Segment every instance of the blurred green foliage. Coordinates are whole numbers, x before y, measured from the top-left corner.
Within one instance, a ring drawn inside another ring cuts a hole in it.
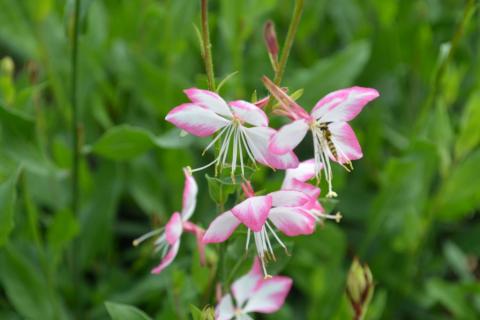
[[[78,217],[71,211],[72,119],[69,101],[71,40],[73,0],[0,0],[0,319],[149,319],[187,319],[212,302],[212,271],[199,265],[193,237],[186,237],[175,263],[159,276],[150,275],[149,270],[159,259],[148,244],[134,249],[130,242],[144,232],[164,224],[172,212],[180,208],[184,165],[199,166],[212,158],[199,156],[207,140],[179,136],[179,132],[162,119],[171,108],[187,100],[181,90],[192,86],[207,87],[194,24],[199,24],[199,1],[183,0],[81,0],[78,97],[81,123],[80,210]],[[441,0],[398,1],[392,0],[308,0],[287,67],[284,84],[292,90],[305,89],[299,103],[309,108],[328,91],[355,84],[379,89],[381,97],[352,122],[365,153],[351,174],[335,167],[338,202],[324,203],[329,208],[342,211],[344,218],[340,224],[328,223],[312,236],[286,239],[294,257],[282,257],[270,270],[292,276],[295,285],[282,311],[262,319],[352,319],[345,291],[346,275],[354,255],[371,267],[376,289],[365,319],[478,319],[480,315],[480,219],[480,113],[479,14],[475,12],[477,1]],[[293,1],[265,0],[210,0],[210,18],[215,70],[219,81],[232,72],[240,71],[223,86],[221,95],[234,99],[266,94],[260,76],[272,74],[262,36],[265,20],[274,20],[281,43],[288,27]],[[217,213],[204,174],[195,176],[200,184],[199,204],[192,220],[205,227]],[[251,259],[243,256],[244,236],[241,231],[229,243],[224,264],[238,276],[248,269]],[[283,174],[262,170],[252,177],[257,190],[273,190],[280,185]],[[301,160],[312,156],[309,144],[297,148]],[[211,265],[216,261],[215,245],[206,250]],[[283,119],[274,118],[272,126],[281,126]]]

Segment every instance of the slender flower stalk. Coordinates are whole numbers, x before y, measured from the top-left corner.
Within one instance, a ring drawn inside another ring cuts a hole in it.
[[[292,16],[286,38],[281,51],[280,59],[274,71],[274,82],[276,85],[280,85],[282,81],[288,59],[300,21],[302,16],[304,4],[304,0],[296,0]],[[268,101],[265,109],[268,110],[272,107],[273,103],[272,99]]]
[[[79,170],[80,154],[79,131],[78,109],[77,94],[78,64],[78,55],[79,47],[78,43],[79,33],[80,0],[75,0],[74,4],[72,36],[71,41],[71,46],[70,67],[71,71],[70,76],[70,103],[72,114],[71,128],[72,132],[72,142],[73,146],[72,155],[71,181],[72,205],[72,213],[77,219],[79,216]],[[68,253],[72,276],[74,283],[80,283],[80,273],[77,266],[75,251],[78,250],[79,242],[80,241],[74,240],[73,244]],[[81,314],[83,301],[80,298],[76,306],[78,313]]]
[[[72,38],[71,63],[71,77],[70,100],[72,111],[72,136],[73,140],[72,173],[72,210],[75,216],[78,216],[79,188],[78,187],[79,163],[80,152],[79,141],[79,125],[78,116],[77,93],[78,63],[78,45],[79,23],[80,0],[75,0],[74,8],[74,12]]]
[[[202,51],[202,55],[204,62],[206,73],[207,74],[208,88],[211,91],[216,91],[215,79],[214,72],[211,49],[212,45],[211,46],[210,38],[208,22],[208,0],[201,0],[201,21],[202,47],[203,45]]]
[[[291,49],[293,45],[294,39],[302,16],[304,4],[304,0],[296,0],[291,22],[290,23],[286,38],[283,46],[281,55],[277,71],[275,75],[274,82],[275,84],[280,85],[286,66]]]

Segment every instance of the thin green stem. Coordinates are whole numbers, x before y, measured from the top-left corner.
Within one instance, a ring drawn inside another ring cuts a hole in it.
[[[451,61],[460,41],[464,35],[466,27],[468,24],[476,9],[475,0],[468,0],[465,6],[464,12],[461,20],[459,23],[451,40],[447,55],[440,63],[434,75],[430,91],[426,103],[424,103],[419,113],[418,122],[417,120],[415,135],[423,126],[428,116],[429,112],[434,105],[446,70]]]
[[[208,89],[211,91],[215,91],[215,83],[214,70],[211,51],[212,46],[210,41],[210,37],[208,25],[208,0],[201,0],[201,16],[202,24],[201,22],[202,48],[202,56],[204,61],[208,84]]]
[[[293,45],[294,39],[302,16],[304,4],[304,0],[296,0],[295,3],[294,9],[285,41],[283,46],[281,50],[281,54],[277,69],[276,69],[274,78],[274,82],[278,87],[281,84],[291,49]],[[272,97],[265,108],[267,111],[273,106],[274,100]]]
[[[73,148],[72,157],[72,212],[77,219],[79,215],[79,162],[80,158],[79,147],[79,124],[78,115],[77,92],[78,62],[78,46],[79,24],[80,0],[75,0],[74,6],[72,38],[71,61],[71,79],[70,102],[72,110],[72,121],[71,125],[72,129]],[[72,269],[72,276],[74,283],[79,284],[79,273],[75,257],[75,252],[77,249],[77,241],[74,241],[71,250],[69,250],[69,258]],[[82,304],[79,298],[76,305],[78,315],[81,316]]]
[[[304,4],[304,0],[296,0],[294,10],[285,41],[283,46],[277,71],[274,78],[274,82],[277,86],[281,83],[286,66],[288,59],[294,40],[302,15]]]
[[[71,66],[71,84],[70,99],[72,111],[72,126],[73,148],[72,178],[72,209],[75,216],[78,216],[79,188],[78,187],[79,165],[79,143],[78,120],[77,90],[77,81],[78,73],[77,75],[78,65],[78,33],[80,4],[80,0],[75,0],[74,15],[72,37]]]

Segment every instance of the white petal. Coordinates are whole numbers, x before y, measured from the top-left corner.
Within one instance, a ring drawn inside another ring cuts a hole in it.
[[[377,90],[371,88],[355,87],[338,90],[330,93],[320,100],[313,109],[311,114],[314,118],[324,122],[349,121],[358,115],[366,104],[380,95]]]
[[[254,259],[254,263],[251,270],[245,275],[236,280],[232,285],[232,292],[235,298],[236,302],[238,306],[242,306],[254,292],[259,282],[259,281],[263,280],[263,275],[261,271],[260,266],[259,258],[258,257]]]
[[[294,168],[298,166],[298,159],[293,151],[280,155],[275,154],[269,151],[268,146],[270,139],[275,132],[274,129],[267,127],[257,127],[245,128],[243,127],[242,129],[247,137],[247,143],[254,156],[256,161],[263,164],[271,167],[275,169],[279,169],[284,170],[290,168]]]
[[[185,93],[191,101],[220,115],[229,117],[230,118],[232,117],[232,113],[229,108],[226,102],[216,93],[211,91],[194,88],[184,90]]]
[[[233,318],[235,314],[235,310],[232,301],[231,295],[227,293],[220,301],[216,308],[215,312],[215,316],[216,320],[229,320]]]
[[[185,181],[183,194],[182,216],[182,220],[185,221],[189,219],[195,210],[197,193],[198,193],[198,186],[195,180],[191,174],[188,168],[184,168]]]
[[[309,128],[308,124],[304,119],[298,120],[284,126],[275,134],[272,137],[269,144],[269,150],[276,154],[284,154],[292,150],[302,141],[306,134]]]
[[[235,115],[245,122],[255,126],[268,126],[268,118],[264,111],[255,105],[251,103],[242,100],[238,100],[229,102],[229,106],[230,105]]]
[[[230,123],[230,121],[218,115],[212,111],[195,104],[183,104],[176,107],[168,113],[165,119],[181,129],[196,136],[203,137],[209,136]]]
[[[231,211],[228,211],[222,214],[221,214],[214,219],[209,226],[204,235],[202,242],[205,243],[217,243],[225,241],[233,232],[238,226],[241,222],[233,215]]]
[[[304,193],[299,191],[291,190],[281,190],[279,191],[273,192],[269,194],[272,198],[272,206],[277,207],[295,207],[302,206],[310,201],[310,197]]]
[[[243,310],[245,313],[250,312],[272,313],[279,310],[284,303],[285,299],[289,292],[293,281],[290,278],[281,276],[275,276],[269,279],[263,280],[261,284],[256,291],[250,298]]]

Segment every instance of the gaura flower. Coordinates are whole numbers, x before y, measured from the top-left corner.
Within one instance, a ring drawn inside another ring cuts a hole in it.
[[[318,200],[321,192],[320,188],[307,182],[315,177],[317,173],[314,159],[310,159],[300,163],[298,167],[293,169],[287,169],[281,188],[283,190],[291,190],[303,192],[310,197],[310,201],[303,206],[321,222],[321,219],[332,219],[339,223],[342,216],[338,211],[335,215],[325,214],[325,210]],[[322,168],[323,164],[320,164],[320,168]]]
[[[318,101],[310,113],[306,111],[272,82],[268,77],[263,77],[264,84],[273,96],[279,101],[280,105],[276,112],[290,118],[293,122],[282,127],[271,139],[269,145],[269,150],[273,153],[281,155],[292,151],[304,138],[308,130],[312,131],[314,148],[314,157],[317,173],[319,179],[320,165],[323,164],[325,177],[328,184],[328,192],[327,197],[333,197],[337,195],[332,188],[332,170],[330,164],[330,159],[340,164],[349,171],[353,168],[351,161],[361,158],[363,153],[353,130],[347,122],[356,117],[367,103],[379,96],[377,90],[370,88],[354,87],[338,90],[330,93]]]
[[[167,114],[166,120],[190,134],[201,137],[206,137],[217,133],[213,140],[205,147],[204,153],[212,147],[217,141],[222,140],[217,157],[210,163],[203,167],[192,170],[195,171],[201,170],[215,164],[216,168],[225,168],[227,164],[231,166],[231,174],[234,175],[238,165],[243,177],[244,173],[244,153],[254,164],[258,162],[276,169],[285,169],[298,166],[298,159],[292,151],[287,151],[281,155],[269,153],[268,146],[269,140],[276,131],[268,126],[268,118],[264,112],[254,104],[241,100],[226,102],[216,93],[195,88],[184,90],[191,102],[176,107]],[[231,162],[227,163],[230,156]]]
[[[252,268],[249,273],[236,280],[232,285],[231,290],[232,294],[225,295],[220,301],[216,308],[215,314],[216,320],[229,320],[234,318],[237,320],[246,320],[253,319],[247,314],[252,312],[267,313],[273,313],[279,310],[283,305],[292,285],[292,279],[284,276],[275,276],[265,279],[263,277],[260,268],[260,263],[258,259],[255,259]]]
[[[147,233],[138,238],[133,241],[133,245],[136,246],[147,239],[160,234],[155,241],[155,252],[161,251],[162,259],[159,265],[152,270],[152,273],[158,274],[168,266],[173,261],[177,254],[180,246],[180,237],[184,231],[192,233],[196,236],[198,248],[202,265],[205,259],[204,250],[204,245],[202,241],[204,230],[196,225],[188,221],[195,209],[198,187],[196,182],[191,174],[190,168],[184,168],[185,182],[183,194],[183,201],[181,213],[175,212],[171,217],[164,228],[157,229]]]
[[[278,236],[271,225],[272,224],[283,233],[288,236],[306,235],[314,232],[316,219],[304,206],[309,203],[310,197],[303,193],[298,191],[290,191],[282,190],[274,192],[264,196],[255,196],[254,192],[249,182],[241,184],[247,199],[237,205],[230,210],[223,213],[214,219],[206,231],[202,241],[205,243],[217,243],[222,242],[229,238],[237,227],[243,223],[247,228],[246,250],[248,250],[251,234],[253,235],[258,257],[261,259],[261,263],[265,276],[268,276],[265,265],[269,260],[276,260],[269,237],[269,231],[283,249],[288,253],[287,248]]]

